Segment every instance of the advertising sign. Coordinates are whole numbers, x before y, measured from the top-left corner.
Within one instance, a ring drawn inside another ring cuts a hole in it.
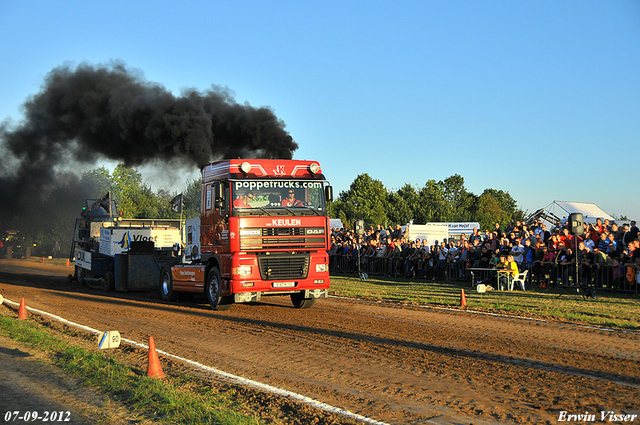
[[[153,241],[156,248],[170,248],[176,243],[180,243],[180,232],[178,228],[112,228],[101,228],[100,235],[100,252],[105,255],[114,256],[130,249],[131,243],[137,241]]]
[[[92,256],[91,252],[81,250],[76,248],[74,253],[75,257],[75,264],[80,267],[84,269],[91,270],[92,264],[91,265],[92,260]]]
[[[448,226],[449,230],[449,234],[453,236],[458,236],[464,233],[468,236],[472,233],[474,228],[480,229],[480,224],[477,222],[453,222],[449,223],[440,223]]]

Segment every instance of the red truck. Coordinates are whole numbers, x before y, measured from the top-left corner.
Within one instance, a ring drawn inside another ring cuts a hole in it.
[[[229,308],[232,304],[259,301],[263,296],[289,295],[295,308],[310,308],[318,298],[326,298],[329,286],[329,257],[330,230],[326,204],[332,200],[332,188],[325,179],[318,162],[295,160],[236,159],[215,162],[202,167],[202,190],[201,217],[187,221],[187,242],[185,260],[179,264],[164,267],[160,277],[160,295],[165,300],[175,300],[183,293],[204,293],[212,309],[221,310]]]

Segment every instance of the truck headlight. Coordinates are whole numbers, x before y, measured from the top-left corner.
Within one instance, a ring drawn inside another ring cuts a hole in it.
[[[248,162],[243,162],[240,166],[240,170],[245,174],[246,174],[250,172],[252,167],[250,163]]]
[[[250,266],[239,266],[237,267],[233,267],[232,270],[232,274],[234,275],[238,275],[243,276],[250,275],[252,272],[252,267]]]
[[[324,272],[328,271],[328,267],[327,264],[316,264],[316,272],[321,273],[319,272]]]

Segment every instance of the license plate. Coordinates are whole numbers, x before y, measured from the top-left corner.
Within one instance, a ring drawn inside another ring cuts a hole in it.
[[[274,282],[273,285],[273,287],[294,287],[296,286],[296,282]]]

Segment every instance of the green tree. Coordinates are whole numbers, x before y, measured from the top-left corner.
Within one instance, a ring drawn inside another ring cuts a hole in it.
[[[509,193],[501,190],[491,189],[485,189],[484,194],[491,195],[498,203],[502,211],[502,215],[494,220],[492,224],[497,221],[504,225],[511,221],[519,220],[523,220],[525,215],[523,211],[517,207],[517,202],[513,199]]]
[[[438,183],[442,187],[444,199],[450,204],[452,214],[450,217],[449,221],[470,221],[472,216],[472,207],[475,200],[473,195],[467,191],[464,185],[464,178],[457,174],[455,174]]]
[[[407,201],[397,192],[389,192],[387,199],[388,209],[387,214],[390,224],[405,224],[413,219],[413,213],[411,208]],[[386,224],[384,223],[375,223],[378,224]]]
[[[87,199],[102,196],[111,189],[112,183],[111,177],[109,171],[104,167],[99,167],[99,168],[85,172],[81,179],[81,187],[86,188],[86,191],[91,194]]]
[[[144,184],[141,174],[135,170],[124,166],[124,164],[118,164],[114,170],[112,176],[112,180],[114,197],[118,202],[119,208],[125,218],[161,218],[162,206],[148,185]]]
[[[341,217],[341,212],[347,220],[342,223],[350,227],[354,220],[360,219],[364,220],[366,226],[371,226],[384,223],[388,221],[387,213],[388,209],[387,195],[387,191],[381,181],[373,179],[366,173],[358,176],[350,186],[349,190],[339,194],[339,203],[335,203],[334,207],[338,216]]]
[[[438,222],[450,222],[453,215],[453,209],[451,204],[445,198],[444,187],[434,180],[428,180],[420,191],[420,207],[416,213],[415,221],[419,223]]]
[[[419,213],[421,205],[420,195],[417,189],[412,184],[404,184],[401,188],[394,192],[392,191],[388,192],[388,211],[387,213],[390,224],[405,224],[412,220],[417,223],[416,217]]]
[[[159,218],[179,218],[179,214],[176,213],[171,210],[171,205],[170,201],[174,198],[176,194],[170,192],[166,189],[162,188],[155,193],[156,200],[158,205]]]
[[[487,229],[492,230],[495,222],[505,223],[509,221],[509,218],[503,209],[499,201],[495,199],[493,195],[485,190],[483,194],[478,197],[476,210],[475,221],[479,222],[481,229]]]
[[[200,208],[201,202],[201,179],[195,179],[188,183],[186,189],[181,192],[173,192],[171,193],[165,189],[158,190],[156,194],[162,217],[175,219],[180,218],[181,214],[173,211],[171,202],[175,197],[182,193],[183,197],[182,202],[182,218],[187,219],[199,216],[201,212]]]
[[[329,214],[330,218],[335,218],[340,219],[342,223],[345,228],[352,228],[354,224],[349,222],[344,212],[343,203],[337,198],[331,202],[330,206],[330,210]]]
[[[201,179],[195,179],[188,184],[186,189],[183,195],[184,209],[184,217],[187,218],[198,217],[201,213],[201,202],[202,198],[201,193],[202,190]]]

